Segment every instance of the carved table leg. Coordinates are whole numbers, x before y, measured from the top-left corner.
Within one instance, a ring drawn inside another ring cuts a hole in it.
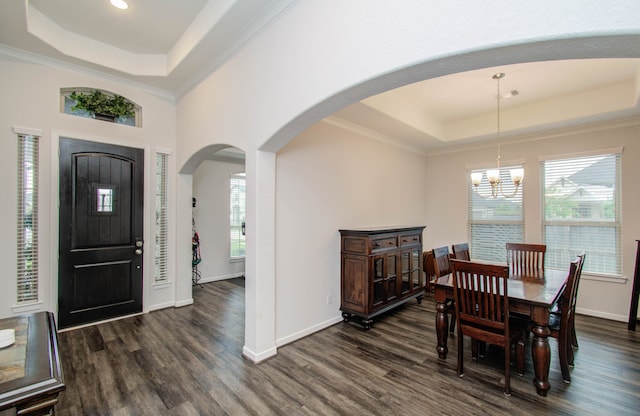
[[[534,310],[532,316],[535,325],[532,331],[534,336],[532,342],[532,359],[534,366],[535,374],[533,382],[538,394],[546,397],[547,393],[550,388],[550,384],[548,379],[551,353],[548,338],[550,331],[548,327],[548,322],[549,314],[548,310]]]
[[[436,322],[437,344],[437,349],[438,355],[440,359],[446,359],[448,351],[447,344],[448,332],[449,322],[448,324],[447,305],[445,300],[436,302]]]

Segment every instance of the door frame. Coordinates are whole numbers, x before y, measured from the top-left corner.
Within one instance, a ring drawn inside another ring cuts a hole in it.
[[[49,220],[50,224],[49,253],[50,262],[49,269],[49,279],[42,279],[42,283],[46,283],[45,287],[39,289],[49,294],[47,301],[55,315],[56,321],[58,320],[58,299],[59,263],[58,259],[59,247],[59,218],[60,214],[59,201],[60,184],[59,171],[59,165],[60,137],[142,149],[144,154],[143,158],[144,162],[143,172],[144,176],[143,185],[143,238],[145,242],[151,243],[149,206],[151,185],[150,180],[151,147],[147,145],[140,146],[139,144],[120,139],[115,139],[83,133],[51,130],[50,166],[48,170],[42,169],[42,172],[48,171],[50,175],[50,216]],[[142,308],[142,314],[149,312],[150,283],[148,277],[152,275],[154,263],[150,261],[151,255],[145,255],[143,259]],[[95,322],[81,325],[72,328],[95,325]],[[123,318],[117,317],[100,322],[106,322]],[[152,250],[150,246],[146,245],[146,251]],[[41,250],[46,246],[42,243]]]

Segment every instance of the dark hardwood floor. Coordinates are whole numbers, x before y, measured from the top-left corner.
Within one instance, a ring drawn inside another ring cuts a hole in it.
[[[355,325],[341,323],[278,349],[278,355],[257,365],[241,357],[244,329],[244,288],[240,285],[224,281],[205,284],[200,288],[194,288],[194,306],[157,311],[147,314],[60,333],[59,340],[67,387],[57,408],[58,415],[424,415],[516,415],[520,414],[577,415],[637,415],[640,411],[640,333],[626,331],[626,324],[582,316],[576,317],[580,348],[576,353],[571,385],[563,383],[557,358],[557,343],[552,338],[551,389],[547,398],[537,396],[531,380],[533,376],[530,351],[527,347],[527,374],[523,377],[512,375],[512,397],[504,397],[500,351],[488,348],[487,356],[474,363],[469,350],[465,354],[465,377],[456,376],[456,344],[454,336],[449,343],[449,358],[445,361],[437,359],[434,304],[429,293],[421,305],[411,302],[376,321],[372,330],[365,331]]]

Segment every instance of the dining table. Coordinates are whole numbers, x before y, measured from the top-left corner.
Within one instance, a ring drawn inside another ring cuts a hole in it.
[[[550,334],[549,323],[550,311],[561,295],[568,276],[568,271],[556,269],[542,269],[537,273],[529,275],[510,274],[507,283],[507,288],[510,313],[529,320],[533,337],[531,346],[534,371],[533,383],[539,395],[546,396],[550,388],[549,377],[550,360],[551,354],[548,338]],[[447,344],[449,323],[447,314],[448,308],[447,302],[454,298],[452,274],[448,274],[432,281],[431,286],[434,291],[436,314],[437,349],[439,359],[446,359],[448,351]],[[500,262],[493,262],[490,264],[507,265]]]

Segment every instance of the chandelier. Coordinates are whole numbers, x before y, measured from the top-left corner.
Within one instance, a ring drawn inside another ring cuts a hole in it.
[[[502,185],[503,183],[500,177],[500,129],[500,79],[504,78],[506,74],[504,73],[497,73],[491,77],[496,80],[497,88],[497,138],[498,142],[497,147],[497,169],[486,169],[486,175],[491,187],[491,196],[496,199],[500,194],[506,198],[511,198],[517,195],[519,187],[522,182],[524,174],[524,168],[515,168],[510,170],[510,177],[515,188],[512,194],[504,194]],[[471,175],[471,180],[476,192],[482,181],[483,176],[483,172],[473,172]]]

